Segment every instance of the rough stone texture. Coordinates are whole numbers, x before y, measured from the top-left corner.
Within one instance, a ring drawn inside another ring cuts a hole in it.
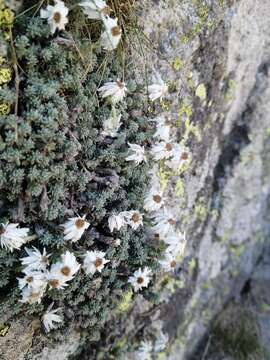
[[[230,299],[238,297],[246,283],[250,283],[251,304],[257,316],[263,344],[269,348],[269,284],[269,251],[265,252],[267,240],[270,234],[269,218],[270,192],[270,29],[270,2],[260,0],[216,1],[143,0],[141,12],[141,23],[153,46],[144,50],[144,58],[138,57],[139,65],[160,73],[163,79],[174,85],[177,91],[170,94],[170,106],[167,110],[175,124],[179,116],[180,104],[187,99],[193,108],[192,122],[199,130],[201,137],[191,136],[189,144],[193,155],[192,167],[182,176],[185,187],[184,199],[174,196],[174,178],[169,190],[183,228],[187,232],[188,246],[182,272],[178,275],[186,281],[164,305],[152,311],[150,319],[159,318],[162,322],[164,330],[170,334],[171,352],[164,357],[169,360],[192,360],[197,348],[207,335],[213,321]],[[30,351],[29,359],[67,359],[79,344],[79,337],[71,335],[71,339],[53,350],[44,348],[37,355],[37,346]],[[140,316],[146,309],[147,305],[133,308],[126,323],[121,325],[132,343],[136,326],[141,329]],[[31,343],[26,332],[18,336],[17,358],[21,360]],[[209,13],[200,30],[194,34],[192,32],[200,20],[197,9],[202,5],[206,6]],[[207,91],[207,97],[204,101],[195,95],[196,86],[203,83]],[[174,70],[172,64],[178,57],[183,61],[184,67],[179,71]],[[183,41],[183,35],[190,34],[188,41]],[[12,359],[12,349],[5,359]],[[15,334],[18,323],[10,334]],[[139,79],[143,73],[138,73]]]
[[[192,144],[193,160],[192,169],[185,177],[187,205],[180,215],[182,219],[187,219],[185,228],[189,239],[189,255],[195,257],[198,263],[196,282],[191,296],[186,304],[181,303],[181,290],[174,297],[164,317],[165,327],[172,335],[177,334],[179,340],[172,349],[168,359],[191,359],[195,350],[206,334],[212,321],[230,299],[238,295],[250,277],[265,248],[265,244],[269,235],[269,194],[270,190],[269,153],[269,102],[270,88],[269,77],[270,55],[270,41],[269,20],[270,2],[243,0],[234,5],[220,7],[217,1],[202,2],[209,5],[217,26],[213,32],[205,30],[187,45],[178,44],[185,24],[183,18],[188,18],[192,23],[192,10],[195,6],[188,2],[166,1],[150,2],[143,19],[152,42],[160,44],[160,53],[152,55],[151,62],[167,81],[180,83],[182,97],[188,95],[185,88],[186,74],[192,70],[195,84],[203,83],[207,90],[208,103],[201,104],[193,95],[194,120],[202,132],[202,141],[198,144]],[[186,68],[179,79],[170,66],[177,55],[184,60]],[[207,212],[204,221],[198,222],[198,212],[194,211],[198,200],[202,199]],[[268,318],[262,318],[258,320],[265,334]],[[174,98],[172,108],[172,115],[178,114],[179,106]],[[262,273],[269,272],[267,264]],[[179,326],[172,326],[176,318]],[[262,340],[267,343],[266,334]],[[187,288],[193,285],[187,282]]]

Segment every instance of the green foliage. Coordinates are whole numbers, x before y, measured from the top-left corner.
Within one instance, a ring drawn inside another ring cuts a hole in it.
[[[24,250],[9,253],[1,248],[0,255],[1,287],[4,295],[1,311],[7,308],[11,309],[11,315],[23,311],[29,315],[40,316],[52,301],[64,311],[66,322],[74,321],[77,327],[99,330],[104,324],[111,308],[115,308],[128,288],[127,278],[139,266],[150,266],[158,251],[152,247],[143,229],[134,232],[131,228],[122,230],[113,237],[108,228],[108,216],[113,212],[134,209],[142,211],[143,201],[149,182],[149,165],[145,164],[138,166],[125,160],[128,142],[142,144],[147,147],[152,131],[147,118],[147,105],[142,97],[129,95],[118,107],[122,115],[122,126],[116,139],[101,136],[100,132],[104,120],[108,118],[111,108],[109,103],[99,98],[97,88],[106,81],[116,80],[122,73],[121,65],[115,54],[107,54],[104,63],[104,52],[85,35],[85,23],[69,24],[73,40],[64,32],[54,37],[50,35],[48,27],[43,20],[28,11],[16,19],[13,37],[20,79],[19,94],[13,89],[1,89],[0,99],[13,103],[18,99],[18,114],[11,113],[0,118],[0,220],[20,223],[29,227],[36,238],[29,244],[40,248],[46,246],[54,262],[66,250],[72,251],[79,259],[86,250],[95,249],[105,251],[110,262],[101,275],[87,276],[80,273],[65,290],[48,290],[41,305],[25,305],[19,303],[19,292],[16,279],[21,269],[19,258],[25,256]],[[58,227],[72,214],[85,214],[91,225],[77,244],[64,243],[62,230]],[[131,112],[140,108],[141,117],[133,117]],[[121,247],[114,246],[115,238],[121,238]],[[136,89],[136,83],[127,85]],[[34,5],[28,0],[27,7]]]

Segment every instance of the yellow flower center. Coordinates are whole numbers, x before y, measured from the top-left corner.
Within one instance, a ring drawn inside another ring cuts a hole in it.
[[[120,27],[116,26],[112,28],[111,31],[112,35],[115,36],[119,36],[121,34],[121,30]]]
[[[55,23],[59,24],[61,20],[61,13],[59,12],[55,12],[53,16],[53,19]]]
[[[144,282],[144,278],[142,277],[138,277],[137,279],[137,283],[140,284],[142,284]]]
[[[165,147],[167,151],[171,151],[173,148],[171,144],[169,143],[167,143]]]
[[[66,276],[69,276],[71,271],[71,269],[67,266],[63,266],[65,267],[61,268],[61,273]]]
[[[53,279],[49,281],[49,285],[53,288],[57,288],[58,287],[60,283],[59,284],[59,280],[55,279]]]
[[[136,223],[140,221],[140,214],[136,213],[134,213],[131,219],[132,219],[133,222]]]
[[[182,161],[183,160],[187,160],[188,158],[188,153],[187,152],[183,152],[181,156]]]
[[[162,199],[161,196],[157,195],[155,195],[154,194],[153,199],[156,203],[160,203]]]
[[[75,223],[75,226],[79,229],[83,228],[85,225],[85,220],[81,219],[77,219]]]
[[[97,258],[95,261],[95,263],[94,263],[96,268],[100,267],[103,263],[103,260],[101,258]]]
[[[5,229],[2,225],[0,228],[0,235],[3,235],[5,233]]]
[[[109,15],[111,12],[111,8],[109,6],[105,6],[101,11],[102,14],[105,15]]]

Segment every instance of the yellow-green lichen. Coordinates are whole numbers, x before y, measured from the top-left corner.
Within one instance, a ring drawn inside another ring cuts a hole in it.
[[[202,138],[198,125],[193,124],[190,120],[191,119],[187,119],[185,122],[185,131],[182,142],[185,144],[186,144],[187,140],[188,140],[190,135],[193,135],[199,143],[200,141],[201,143]]]
[[[190,276],[192,275],[197,265],[196,259],[194,258],[190,259],[190,260],[188,264],[188,271]]]
[[[172,63],[172,66],[175,71],[180,71],[184,66],[184,65],[183,61],[179,58],[175,58]]]
[[[176,184],[175,189],[175,193],[177,197],[183,197],[185,190],[184,183],[182,179],[179,179]]]
[[[117,309],[118,312],[124,312],[128,311],[132,303],[133,292],[130,290],[124,295],[122,300],[118,306]]]
[[[240,257],[242,253],[243,253],[245,249],[245,244],[244,246],[243,244],[239,246],[233,245],[230,246],[230,250],[236,257]]]
[[[9,82],[12,78],[12,72],[10,68],[4,68],[0,69],[0,86],[4,84]]]
[[[205,101],[207,96],[207,93],[206,88],[204,84],[199,84],[196,90],[195,95],[200,98],[201,101]]]
[[[11,106],[9,105],[11,104],[4,103],[0,103],[0,115],[6,115],[10,113]]]
[[[231,78],[228,82],[228,88],[225,95],[225,100],[228,102],[230,102],[234,97],[235,92],[236,88],[236,82],[232,79]]]

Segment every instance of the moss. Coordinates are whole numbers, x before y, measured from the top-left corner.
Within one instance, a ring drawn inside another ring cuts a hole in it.
[[[258,326],[255,319],[250,311],[245,307],[234,304],[230,304],[221,314],[216,321],[211,332],[212,339],[211,342],[214,346],[208,350],[208,355],[217,351],[221,351],[226,355],[238,360],[262,360],[268,358],[265,351],[260,344],[259,337]]]

